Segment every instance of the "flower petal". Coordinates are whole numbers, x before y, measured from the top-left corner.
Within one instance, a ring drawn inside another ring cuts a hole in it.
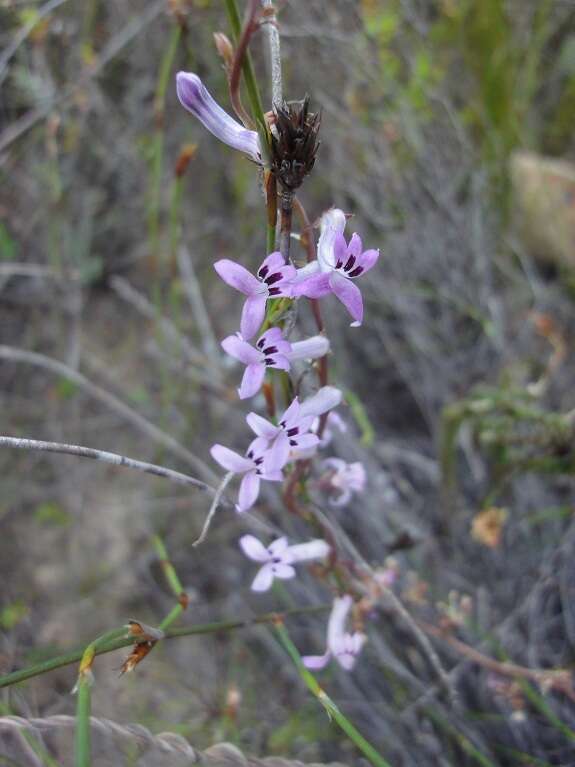
[[[296,450],[305,450],[303,451],[311,450],[315,448],[319,445],[320,441],[317,435],[309,433],[311,434],[303,434],[296,437],[295,440],[297,444]]]
[[[334,293],[337,297],[344,305],[352,317],[354,321],[351,325],[356,326],[361,325],[363,318],[363,304],[361,292],[353,282],[337,272],[332,272],[329,277],[329,283]]]
[[[362,242],[361,238],[357,233],[353,233],[353,234],[346,249],[346,261],[349,256],[353,256],[357,262],[361,256],[362,252]]]
[[[224,468],[228,471],[239,474],[244,473],[252,469],[254,465],[252,461],[242,456],[226,447],[219,444],[214,444],[210,450],[212,457]]]
[[[262,354],[256,349],[236,334],[227,337],[220,343],[227,354],[242,362],[245,365],[262,362]]]
[[[292,401],[279,420],[279,424],[285,424],[286,428],[289,428],[299,420],[300,404],[297,396]]]
[[[291,351],[287,356],[290,361],[305,359],[315,359],[323,356],[329,352],[330,348],[330,344],[329,339],[322,335],[317,335],[291,344]]]
[[[332,655],[328,649],[324,655],[316,656],[303,656],[302,661],[305,667],[311,670],[320,670],[324,668],[331,661]]]
[[[321,231],[317,249],[317,257],[322,271],[328,271],[334,268],[336,263],[334,249],[335,240],[338,234],[342,234],[345,228],[346,221],[344,212],[339,209],[331,209],[322,215],[320,225]]]
[[[325,540],[315,539],[305,543],[293,545],[289,547],[292,558],[294,562],[298,562],[324,558],[330,553],[330,547]]]
[[[267,256],[262,263],[258,270],[258,277],[265,268],[265,272],[262,279],[269,275],[272,272],[277,271],[286,265],[285,260],[280,251],[275,251]]]
[[[269,441],[277,435],[279,429],[266,419],[254,412],[250,412],[246,418],[247,423],[258,437],[262,437]]]
[[[240,264],[228,259],[222,259],[214,262],[214,268],[218,274],[227,284],[248,296],[256,294],[260,289],[260,282],[246,269]],[[247,340],[245,334],[243,338]]]
[[[272,557],[279,557],[283,558],[289,548],[288,541],[286,536],[282,536],[274,540],[268,547],[268,551]]]
[[[288,460],[290,451],[290,444],[289,439],[284,431],[280,431],[272,443],[264,459],[264,465],[266,473],[271,472],[279,471],[284,467]]]
[[[290,371],[290,361],[287,357],[282,354],[272,354],[269,359],[273,360],[269,364],[268,362],[268,366],[274,368],[286,371]]]
[[[293,578],[296,574],[295,569],[291,565],[282,563],[274,564],[272,566],[274,577],[281,579],[289,579]]]
[[[220,140],[233,148],[246,153],[258,163],[261,157],[258,133],[246,129],[223,110],[212,97],[198,76],[192,73],[178,72],[176,77],[177,93],[179,99],[183,106],[195,116],[204,126],[208,130]]]
[[[345,623],[354,601],[350,595],[345,595],[334,599],[332,609],[328,623],[327,636],[327,644],[329,649],[335,654],[341,649],[341,644],[345,635]]]
[[[370,270],[376,263],[379,257],[379,250],[374,249],[370,249],[363,252],[360,256],[358,260],[358,264],[362,270],[362,274],[364,274]]]
[[[317,259],[296,270],[296,274],[294,280],[294,285],[296,285],[303,281],[307,279],[311,276],[320,272],[320,267],[319,263]]]
[[[328,411],[338,406],[342,400],[342,392],[335,387],[329,386],[324,386],[316,394],[308,398],[301,404],[300,413],[300,418],[307,416],[319,416]]]
[[[254,470],[245,474],[240,485],[240,488],[236,508],[239,513],[243,513],[253,506],[259,494],[260,484],[260,479]]]
[[[251,586],[251,590],[258,592],[263,592],[268,590],[271,586],[274,580],[274,576],[271,564],[265,564],[258,572]]]
[[[255,536],[247,534],[241,537],[239,541],[239,544],[246,556],[252,560],[262,563],[269,561],[270,557],[267,549]]]
[[[318,272],[300,282],[295,283],[293,287],[293,293],[294,297],[303,296],[310,298],[320,298],[330,294],[332,290],[329,279],[330,272]]]
[[[265,365],[262,361],[257,363],[248,365],[245,370],[242,379],[238,392],[240,399],[245,399],[255,395],[262,385],[265,375]]]
[[[267,296],[264,292],[257,295],[249,296],[244,304],[242,312],[240,329],[242,337],[246,340],[251,339],[258,331],[264,319]]]

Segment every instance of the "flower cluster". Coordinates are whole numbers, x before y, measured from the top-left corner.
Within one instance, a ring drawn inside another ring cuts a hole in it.
[[[355,232],[348,241],[344,235],[347,217],[342,210],[333,207],[321,216],[316,259],[301,269],[285,261],[281,251],[269,253],[254,274],[239,262],[228,259],[217,260],[213,266],[221,279],[245,297],[238,330],[222,340],[223,351],[245,366],[238,391],[241,400],[253,397],[262,388],[269,367],[288,374],[296,361],[322,359],[330,350],[329,340],[322,334],[298,341],[290,340],[284,317],[286,307],[304,298],[317,300],[332,294],[343,304],[351,317],[353,326],[362,325],[364,313],[363,298],[355,282],[377,264],[379,250],[364,250],[361,238]],[[263,481],[282,482],[294,462],[311,459],[318,449],[329,444],[334,430],[346,432],[345,422],[333,411],[343,400],[341,392],[320,377],[321,387],[313,394],[303,399],[292,394],[283,413],[270,421],[255,412],[248,413],[246,421],[254,436],[243,456],[220,443],[212,446],[211,455],[225,470],[241,477],[236,509],[240,514],[248,511],[257,501]],[[271,126],[271,171],[283,189],[294,190],[313,166],[318,146],[319,117],[310,113],[306,99],[298,109],[286,106],[276,110]],[[261,166],[264,156],[258,134],[237,122],[215,102],[197,75],[180,71],[177,76],[177,92],[182,105],[219,139]],[[256,592],[268,591],[275,579],[291,579],[296,575],[295,565],[302,562],[326,559],[331,547],[321,539],[289,545],[286,537],[279,537],[267,546],[252,535],[243,535],[239,545],[247,557],[260,565],[251,587]],[[323,656],[308,656],[304,661],[309,668],[323,668],[332,657],[346,670],[350,670],[367,637],[362,632],[346,633],[345,625],[353,603],[351,595],[335,598],[327,629],[327,650]],[[333,505],[344,505],[350,501],[353,494],[362,492],[367,480],[361,463],[348,464],[337,458],[323,460],[319,485],[329,491]],[[291,381],[286,380],[285,391],[293,391]]]

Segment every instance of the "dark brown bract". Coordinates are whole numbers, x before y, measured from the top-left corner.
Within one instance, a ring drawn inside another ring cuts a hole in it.
[[[312,170],[319,145],[317,138],[321,119],[321,114],[309,111],[309,95],[302,101],[284,103],[283,106],[274,108],[275,124],[272,130],[271,152],[272,158],[272,171],[284,189],[294,191],[301,185],[306,175]]]

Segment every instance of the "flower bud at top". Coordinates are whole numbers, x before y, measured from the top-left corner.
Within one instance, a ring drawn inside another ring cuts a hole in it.
[[[317,138],[321,119],[320,114],[309,112],[309,95],[302,102],[290,102],[274,108],[275,123],[272,127],[271,134],[271,169],[284,189],[291,192],[297,189],[302,183],[306,175],[312,170],[319,145]]]
[[[218,53],[224,62],[227,69],[231,68],[234,56],[234,51],[232,43],[224,33],[220,32],[215,32],[213,35],[215,46]]]

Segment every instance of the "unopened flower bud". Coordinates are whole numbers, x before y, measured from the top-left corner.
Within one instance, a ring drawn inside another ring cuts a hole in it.
[[[220,32],[215,32],[213,35],[215,46],[218,53],[224,62],[226,68],[231,68],[234,56],[234,51],[232,43],[224,33]]]

